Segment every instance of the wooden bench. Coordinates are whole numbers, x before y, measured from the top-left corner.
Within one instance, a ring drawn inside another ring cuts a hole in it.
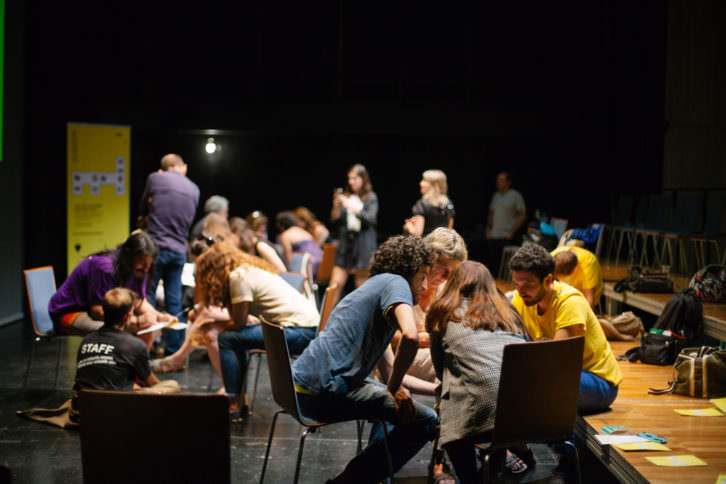
[[[706,399],[697,399],[674,394],[648,395],[648,387],[665,388],[672,377],[672,368],[622,361],[618,362],[624,374],[618,397],[608,412],[584,417],[578,417],[576,427],[577,438],[622,482],[706,483],[713,484],[719,474],[726,474],[726,417],[690,417],[677,414],[674,409],[700,409],[714,406]],[[602,433],[602,427],[621,424],[633,433],[648,432],[666,438],[671,451],[623,451],[611,446],[601,446],[593,436]],[[694,455],[706,462],[707,466],[683,467],[660,467],[648,461],[647,456]],[[633,342],[610,342],[616,356],[637,345]]]
[[[652,314],[659,316],[673,294],[663,294],[635,293],[627,291],[620,293],[614,291],[614,279],[604,283],[603,294],[606,300],[606,313],[615,314],[620,311],[615,309],[615,302],[632,306]],[[703,303],[704,334],[722,341],[726,341],[726,303]],[[674,290],[678,291],[688,287],[689,279],[681,277],[673,277],[674,283]],[[625,278],[625,270],[616,271],[612,268],[603,271],[605,279],[620,276]]]

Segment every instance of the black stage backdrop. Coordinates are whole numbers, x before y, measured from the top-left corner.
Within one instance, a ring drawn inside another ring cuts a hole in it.
[[[367,166],[380,201],[380,237],[398,233],[416,198],[422,170],[442,168],[449,176],[450,194],[457,208],[456,227],[478,248],[497,171],[510,170],[514,187],[524,194],[530,218],[536,208],[580,226],[609,219],[613,200],[618,194],[656,192],[661,189],[667,12],[665,2],[570,1],[444,2],[338,1],[306,2],[206,2],[185,8],[174,2],[30,2],[27,8],[26,73],[27,164],[25,171],[26,266],[54,264],[57,274],[65,274],[65,126],[67,122],[126,124],[132,126],[132,220],[146,175],[157,168],[160,157],[167,152],[179,152],[190,165],[189,176],[201,187],[202,199],[218,193],[231,200],[231,215],[242,215],[257,208],[273,218],[277,211],[305,204],[326,222],[333,189],[344,184],[347,168],[357,161]],[[222,149],[211,158],[202,149],[211,132]]]

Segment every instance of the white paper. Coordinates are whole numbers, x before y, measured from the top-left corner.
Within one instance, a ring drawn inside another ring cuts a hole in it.
[[[604,434],[598,434],[594,436],[597,441],[602,445],[620,444],[629,443],[633,443],[644,442],[648,440],[642,437],[635,435],[611,434],[612,435]]]
[[[183,267],[181,279],[182,285],[190,287],[195,287],[195,279],[194,275],[195,269],[195,263],[185,263]]]
[[[149,327],[139,331],[135,334],[141,335],[166,328],[167,329],[179,330],[187,328],[187,323],[177,322],[172,323],[168,322],[160,322],[153,325]]]

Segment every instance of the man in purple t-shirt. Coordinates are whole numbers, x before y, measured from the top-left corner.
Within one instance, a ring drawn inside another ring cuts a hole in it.
[[[148,327],[159,321],[170,320],[171,316],[160,314],[144,299],[147,279],[158,251],[156,244],[148,234],[138,231],[131,234],[124,243],[114,250],[101,252],[88,257],[78,264],[49,301],[49,311],[57,333],[83,335],[103,327],[104,315],[102,305],[103,298],[107,291],[115,287],[122,287],[130,289],[136,294],[137,298],[132,317],[127,330],[135,334],[141,329]],[[158,331],[139,336],[150,347]]]
[[[198,186],[186,177],[188,167],[178,154],[167,154],[161,160],[161,169],[148,176],[144,192],[141,199],[140,212],[142,217],[147,217],[147,231],[156,242],[159,248],[159,253],[154,266],[154,279],[148,288],[147,297],[151,305],[155,305],[155,293],[159,280],[163,280],[165,309],[171,314],[181,317],[182,307],[182,289],[181,276],[186,259],[188,234],[196,213],[200,193]],[[165,333],[165,352],[170,355],[177,351],[181,345],[184,336],[183,332],[171,330]]]

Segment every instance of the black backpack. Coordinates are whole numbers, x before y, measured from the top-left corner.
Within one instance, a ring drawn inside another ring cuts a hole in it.
[[[695,290],[688,288],[680,291],[669,300],[650,332],[642,337],[641,346],[629,350],[620,358],[635,362],[641,359],[642,363],[661,365],[672,365],[680,351],[691,340],[703,335],[703,316],[702,305]]]

